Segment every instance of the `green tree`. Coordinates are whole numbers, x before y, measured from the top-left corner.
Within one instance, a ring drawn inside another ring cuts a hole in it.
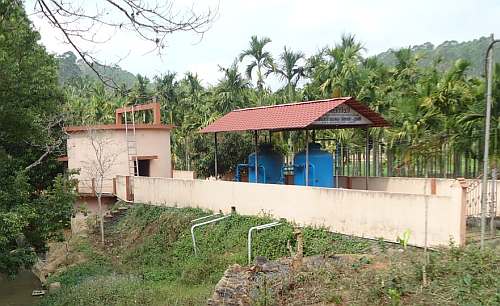
[[[74,182],[62,177],[56,177],[61,168],[54,158],[62,143],[61,126],[64,118],[61,116],[64,97],[58,87],[57,68],[55,59],[47,53],[43,47],[38,44],[40,38],[28,19],[21,4],[17,1],[0,0],[0,87],[0,162],[0,272],[16,273],[19,267],[32,265],[36,257],[36,252],[44,250],[46,242],[54,237],[67,224],[74,200]]]
[[[255,35],[251,37],[250,43],[250,47],[242,52],[239,56],[240,63],[247,57],[252,58],[246,69],[246,74],[249,79],[252,79],[252,75],[255,68],[256,69],[257,83],[257,87],[259,91],[262,91],[264,86],[264,80],[274,69],[274,64],[272,56],[270,52],[264,50],[266,45],[271,42],[271,39],[264,37],[260,39]]]
[[[219,67],[220,71],[224,73],[223,77],[215,88],[216,99],[215,100],[215,110],[220,114],[225,114],[237,108],[248,107],[251,103],[249,100],[248,91],[250,87],[250,82],[239,73],[236,60],[229,68]]]
[[[288,50],[285,45],[283,53],[281,53],[278,67],[276,69],[276,73],[282,81],[286,82],[285,88],[288,95],[288,99],[290,102],[295,100],[295,92],[297,84],[301,78],[305,76],[305,68],[299,64],[299,61],[305,58],[304,53],[300,52],[296,52]]]

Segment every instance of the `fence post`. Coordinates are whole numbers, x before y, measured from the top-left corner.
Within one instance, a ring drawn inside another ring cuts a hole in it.
[[[112,179],[113,185],[113,191],[112,189],[113,195],[116,195],[116,178],[114,178]]]
[[[495,220],[496,214],[497,194],[496,195],[497,190],[496,189],[497,171],[496,167],[494,167],[491,172],[492,177],[491,180],[492,186],[491,186],[490,207],[490,233],[491,237],[489,238],[495,238],[496,236],[496,224]]]
[[[462,178],[458,178],[460,179],[457,179],[460,185],[460,219],[460,237],[458,243],[460,246],[464,246],[466,242],[466,223],[467,215],[466,210],[467,196],[467,192],[468,184],[466,180]]]

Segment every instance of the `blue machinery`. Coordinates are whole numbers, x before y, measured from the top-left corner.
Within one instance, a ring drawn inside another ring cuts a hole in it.
[[[321,149],[321,145],[318,143],[312,143],[308,145],[309,154],[306,157],[306,151],[299,152],[294,158],[294,185],[305,185],[321,187],[328,187],[332,188],[335,187],[334,172],[334,158],[332,154]],[[306,171],[306,162],[307,158],[309,165],[309,171]],[[308,175],[307,182],[306,181],[306,175]]]
[[[248,182],[253,182],[273,184],[285,184],[286,176],[293,176],[293,184],[298,185],[324,187],[332,188],[335,187],[335,175],[334,170],[335,160],[332,154],[322,149],[320,143],[310,143],[304,151],[300,152],[295,155],[293,165],[284,165],[283,158],[279,153],[274,152],[270,146],[261,146],[261,150],[257,154],[253,153],[248,156],[248,164],[238,164],[236,168],[235,181],[243,181],[243,177],[242,172],[247,171]],[[257,166],[255,161],[257,156]],[[305,167],[307,163],[310,167]],[[257,181],[256,178],[256,171],[257,173]]]

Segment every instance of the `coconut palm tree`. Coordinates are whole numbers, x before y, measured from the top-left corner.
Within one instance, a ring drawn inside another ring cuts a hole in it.
[[[249,79],[252,79],[252,75],[255,68],[256,69],[257,83],[257,87],[259,91],[263,91],[264,80],[267,75],[274,70],[274,65],[272,56],[269,52],[264,50],[266,44],[270,43],[271,39],[267,37],[264,37],[260,39],[255,35],[251,37],[250,43],[250,47],[242,52],[239,56],[240,63],[246,58],[250,56],[251,60],[246,69],[246,74]]]

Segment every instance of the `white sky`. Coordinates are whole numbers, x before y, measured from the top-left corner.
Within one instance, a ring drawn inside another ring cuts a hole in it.
[[[494,33],[500,38],[500,0],[420,0],[416,1],[388,0],[340,0],[220,0],[218,18],[199,43],[199,37],[191,34],[183,33],[173,35],[168,42],[169,47],[162,59],[156,53],[144,54],[151,48],[131,33],[116,33],[112,40],[94,49],[95,55],[105,62],[113,62],[122,57],[129,55],[119,63],[121,67],[135,74],[139,73],[149,77],[169,71],[174,71],[181,75],[187,71],[196,72],[205,83],[214,84],[220,76],[218,65],[229,66],[242,50],[248,47],[251,35],[268,36],[273,41],[267,46],[276,59],[284,45],[311,55],[323,46],[336,44],[342,33],[353,33],[364,45],[369,56],[390,49],[430,42],[436,45],[446,40],[467,41]],[[42,36],[42,42],[50,52],[60,53],[72,49],[61,41],[61,36],[44,21],[36,17],[31,17]],[[200,9],[217,5],[217,1],[199,0],[194,5]],[[33,6],[33,0],[26,0],[28,14]],[[178,0],[179,5],[192,1]]]

